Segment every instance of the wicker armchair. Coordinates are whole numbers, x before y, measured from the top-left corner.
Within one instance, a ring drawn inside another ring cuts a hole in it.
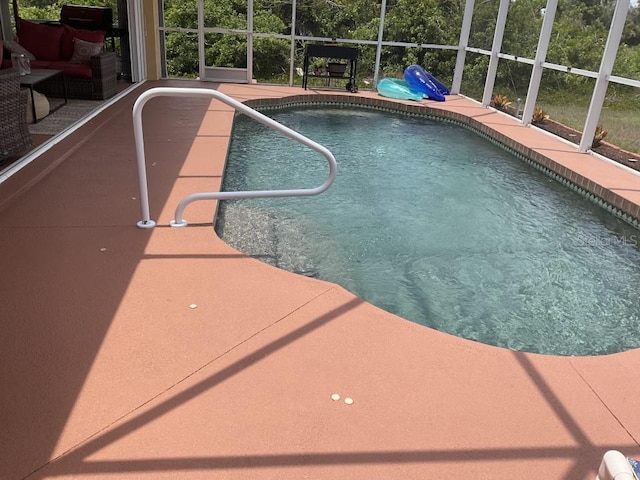
[[[4,69],[0,71],[0,165],[9,158],[15,157],[31,148],[33,144],[28,128],[27,121],[27,99],[28,91],[20,89],[19,71],[12,69]]]
[[[90,58],[92,77],[90,78],[65,75],[67,98],[74,99],[80,99],[103,100],[113,97],[117,92],[116,52],[104,52]],[[38,91],[49,97],[54,97],[61,98],[64,94],[62,83],[53,78],[51,81],[45,81],[38,85]]]
[[[91,65],[93,76],[91,79],[66,76],[68,98],[90,98],[96,100],[104,100],[113,97],[117,92],[117,74],[116,70],[117,56],[115,52],[104,52],[91,58]]]

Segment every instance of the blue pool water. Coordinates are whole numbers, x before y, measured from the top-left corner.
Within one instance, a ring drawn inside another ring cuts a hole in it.
[[[244,252],[284,269],[338,283],[367,301],[406,319],[466,338],[521,351],[568,355],[592,355],[621,351],[640,346],[640,232],[481,137],[461,127],[437,121],[367,110],[319,108],[269,113],[276,120],[328,147],[338,160],[338,176],[332,188],[318,197],[232,201],[222,203],[216,229],[225,241]],[[323,182],[329,170],[323,157],[244,117],[237,117],[223,189],[227,190],[315,187]]]

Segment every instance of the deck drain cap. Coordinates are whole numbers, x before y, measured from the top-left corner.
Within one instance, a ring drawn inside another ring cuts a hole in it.
[[[339,394],[335,393],[331,395],[331,400],[336,401],[340,400],[340,398],[341,398]]]
[[[346,399],[345,397],[344,403],[348,405],[352,405],[354,402],[355,401],[351,398],[347,397]]]

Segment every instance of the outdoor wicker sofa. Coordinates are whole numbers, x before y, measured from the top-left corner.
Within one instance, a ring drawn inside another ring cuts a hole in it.
[[[63,97],[66,84],[66,98],[101,100],[113,97],[117,92],[117,74],[116,70],[117,56],[114,51],[104,51],[105,31],[90,31],[74,28],[64,24],[44,24],[18,19],[20,35],[19,41],[5,41],[2,59],[2,68],[12,68],[11,53],[23,53],[30,58],[31,69],[52,69],[64,71],[64,84],[56,78],[38,85],[38,91],[50,97]]]
[[[0,166],[8,159],[19,155],[32,147],[32,139],[29,132],[27,122],[27,90],[21,90],[20,85],[20,76],[18,71],[14,69],[0,70]]]

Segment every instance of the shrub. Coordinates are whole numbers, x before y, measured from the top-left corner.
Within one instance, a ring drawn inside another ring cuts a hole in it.
[[[548,119],[549,119],[549,115],[541,108],[537,107],[535,107],[532,119],[532,123],[535,124],[541,124]]]
[[[505,110],[506,108],[507,107],[511,105],[511,101],[509,101],[507,95],[498,94],[493,97],[493,98],[491,103],[493,107],[499,110]]]
[[[592,148],[595,148],[601,145],[603,140],[608,135],[608,131],[601,126],[603,125],[597,125],[596,129],[592,143]]]

